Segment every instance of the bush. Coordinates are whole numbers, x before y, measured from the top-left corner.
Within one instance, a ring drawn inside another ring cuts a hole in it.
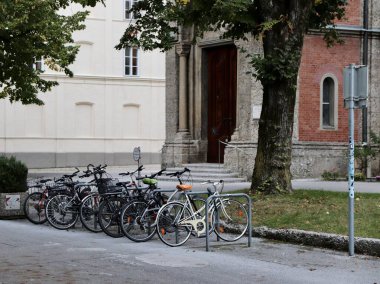
[[[322,174],[322,179],[326,181],[333,181],[338,179],[339,178],[339,174],[338,172],[334,172],[324,171]]]
[[[366,181],[366,177],[365,174],[364,174],[360,172],[359,173],[355,173],[354,178],[355,181]]]
[[[4,156],[0,156],[0,193],[4,193],[25,192],[27,189],[27,178],[28,170],[26,166],[21,162],[15,159],[15,157],[11,157],[9,158]]]

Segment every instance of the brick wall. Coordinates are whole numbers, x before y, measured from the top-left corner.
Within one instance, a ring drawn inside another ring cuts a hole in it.
[[[345,18],[340,21],[335,22],[338,24],[347,25],[361,25],[362,23],[362,11],[363,5],[362,0],[348,0],[348,5],[346,8]]]
[[[299,129],[299,141],[341,142],[347,141],[348,133],[348,110],[344,108],[343,95],[343,68],[351,63],[360,64],[361,48],[360,37],[345,37],[343,46],[338,44],[330,48],[326,48],[326,44],[321,35],[309,35],[305,37],[302,55],[299,79],[299,113],[298,117]],[[321,92],[320,88],[322,78],[327,74],[331,74],[337,79],[338,87],[338,115],[337,128],[332,130],[321,129],[321,114],[320,110],[321,102]],[[361,0],[350,0],[350,5],[346,11],[347,20],[339,24],[361,25]],[[360,112],[355,110],[355,125],[358,126]],[[355,140],[358,140],[358,129],[356,129]]]
[[[317,36],[307,36],[304,43],[303,54],[301,63],[299,83],[299,141],[315,141],[342,142],[347,140],[348,130],[348,112],[343,105],[343,68],[351,63],[360,64],[360,42],[358,38],[345,38],[345,45],[338,45],[331,48],[327,48],[325,43],[321,37]],[[322,77],[328,73],[334,75],[338,82],[338,121],[336,130],[323,130],[320,126],[320,103],[321,98],[320,89]],[[355,116],[358,121],[358,112],[356,111]]]

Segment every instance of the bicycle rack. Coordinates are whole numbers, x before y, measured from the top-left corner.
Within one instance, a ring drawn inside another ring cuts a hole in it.
[[[216,196],[214,195],[209,196],[206,201],[205,208],[206,216],[208,219],[209,211],[209,204],[213,199],[227,197],[243,197],[247,199],[248,203],[248,247],[251,247],[252,230],[251,217],[252,202],[250,197],[246,194],[242,194],[236,193],[238,194],[221,194]],[[208,235],[209,229],[209,223],[210,222],[206,221],[206,251],[209,251],[209,233]],[[218,240],[219,242],[219,237]]]

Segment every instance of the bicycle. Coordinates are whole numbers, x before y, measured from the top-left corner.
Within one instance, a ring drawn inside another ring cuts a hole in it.
[[[23,210],[26,217],[29,221],[35,224],[42,224],[46,222],[47,218],[45,212],[45,206],[48,199],[54,196],[67,190],[64,184],[65,181],[73,182],[73,178],[79,173],[79,169],[76,167],[77,171],[70,175],[63,175],[61,178],[53,180],[51,179],[42,179],[32,184],[28,184],[28,190],[29,194],[26,199],[23,205]]]
[[[132,172],[122,173],[118,174],[121,176],[129,176],[131,180],[130,182],[122,182],[116,183],[116,186],[121,186],[124,188],[121,190],[117,190],[113,192],[107,192],[102,195],[102,199],[99,206],[98,220],[101,228],[103,232],[110,236],[114,238],[118,238],[123,236],[123,233],[120,227],[120,214],[122,206],[137,196],[141,195],[142,188],[139,188],[135,180],[135,173],[143,171],[143,164],[139,168]]]
[[[206,215],[204,206],[197,210],[193,207],[192,202],[193,197],[186,192],[186,189],[183,189],[184,202],[172,201],[162,206],[157,215],[157,221],[156,226],[159,238],[168,246],[179,246],[185,243],[189,238],[192,233],[198,237],[203,237],[206,233],[206,218],[210,224],[208,233],[215,232],[217,236],[226,241],[235,241],[241,238],[247,230],[248,226],[248,214],[243,204],[236,200],[222,197],[216,197],[210,205],[209,210]],[[209,181],[205,183],[211,183],[214,187],[206,189],[210,195],[218,196],[222,193],[224,185],[224,181],[214,182]],[[230,234],[229,230],[230,226],[234,230],[234,234]]]
[[[124,192],[124,188],[130,183],[129,181],[125,182],[120,182],[116,179],[111,178],[104,170],[105,166],[101,167],[95,167],[91,164],[87,167],[87,171],[85,171],[83,177],[95,176],[93,180],[83,186],[89,186],[93,188],[90,193],[81,200],[79,211],[80,215],[80,219],[84,227],[89,230],[96,233],[104,231],[99,222],[99,211],[100,205],[103,199],[111,192],[121,193]],[[88,169],[92,165],[92,170]]]
[[[93,212],[90,213],[86,207],[86,211],[81,210],[82,201],[90,194],[94,191],[92,187],[96,187],[97,191],[102,185],[103,181],[109,179],[103,179],[102,176],[107,165],[94,167],[91,163],[87,168],[84,175],[80,176],[80,178],[87,177],[93,174],[95,178],[92,182],[88,183],[64,184],[68,186],[68,191],[57,195],[48,200],[45,208],[45,212],[49,224],[56,228],[61,230],[68,229],[74,226],[80,216],[83,225],[88,229],[92,231],[97,231],[86,223],[86,218],[91,218],[91,216],[96,214]],[[92,171],[88,168],[92,166]],[[96,183],[91,184],[94,180]]]
[[[173,176],[177,177],[179,184],[169,197],[166,200],[162,194],[164,192],[159,189],[154,189],[145,196],[137,200],[132,201],[123,206],[120,218],[121,228],[125,236],[131,240],[137,242],[144,242],[150,240],[156,232],[156,218],[159,210],[162,205],[174,199],[175,195],[183,188],[191,189],[191,185],[183,184],[182,179],[182,175],[186,173],[190,173],[189,169],[185,168],[183,171],[172,173],[167,173],[168,176]],[[150,182],[154,184],[158,183],[155,177],[161,175],[164,170],[143,179],[144,183]],[[205,200],[194,200],[195,206],[199,206],[199,202],[204,205]]]

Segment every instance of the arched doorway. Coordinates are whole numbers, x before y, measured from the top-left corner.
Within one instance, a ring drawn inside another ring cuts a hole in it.
[[[223,163],[225,145],[218,141],[230,141],[231,137],[236,126],[236,96],[237,84],[236,80],[237,70],[237,50],[235,45],[224,45],[206,49],[207,61],[207,108],[208,112],[207,117],[207,131],[208,143],[207,162],[214,163],[220,162]]]

